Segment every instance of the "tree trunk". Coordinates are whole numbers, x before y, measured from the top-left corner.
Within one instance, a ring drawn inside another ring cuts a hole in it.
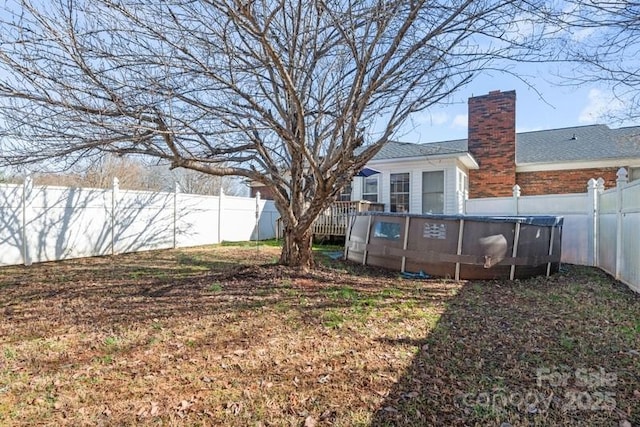
[[[281,264],[307,271],[313,268],[314,264],[312,249],[312,229],[302,230],[285,226],[283,240],[283,245],[280,260]]]

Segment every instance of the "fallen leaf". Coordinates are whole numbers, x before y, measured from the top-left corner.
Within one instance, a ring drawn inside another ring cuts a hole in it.
[[[336,411],[331,410],[327,410],[323,412],[320,417],[320,420],[327,420],[335,418],[336,414]]]
[[[158,403],[156,402],[152,402],[151,405],[150,415],[153,416],[154,416],[158,415],[159,411]]]
[[[180,411],[184,411],[186,410],[193,405],[193,403],[186,400],[182,400],[178,406],[177,405],[177,410]]]
[[[323,376],[318,379],[318,383],[323,384],[328,382],[330,378],[330,375],[327,375]]]
[[[141,407],[143,408],[140,408],[136,415],[138,416],[136,417],[145,417],[148,413],[146,408],[145,407]]]

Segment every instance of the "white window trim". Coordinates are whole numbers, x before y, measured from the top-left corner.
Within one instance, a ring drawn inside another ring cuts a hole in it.
[[[379,174],[363,178],[362,187],[362,192],[361,196],[362,200],[366,200],[365,196],[375,195],[376,197],[376,201],[372,203],[378,203],[380,199],[380,183]],[[366,187],[366,183],[368,179],[375,179],[376,183],[376,192],[374,193],[366,193],[365,191]]]
[[[443,176],[443,182],[442,195],[443,199],[442,210],[442,214],[446,213],[447,207],[447,174],[445,169],[439,169],[437,170],[423,170],[420,176],[421,184],[423,184],[423,179],[424,173],[435,172],[441,172]],[[420,197],[421,197],[420,202],[421,206],[420,207],[421,212],[424,207],[424,199],[425,191],[422,186]]]
[[[399,192],[395,194],[406,194],[408,199],[407,202],[407,210],[404,212],[411,212],[412,207],[411,206],[412,202],[411,198],[412,184],[412,176],[411,172],[392,172],[389,176],[389,211],[394,212],[392,209],[392,195],[394,192],[393,190],[392,175],[408,175],[408,181],[407,181],[409,185],[408,192]],[[401,212],[396,210],[395,212]]]

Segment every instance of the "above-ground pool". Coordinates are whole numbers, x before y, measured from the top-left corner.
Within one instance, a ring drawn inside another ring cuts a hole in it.
[[[549,275],[559,270],[561,254],[562,217],[546,216],[485,217],[481,216],[421,215],[374,212],[363,212],[352,217],[345,244],[345,257],[349,260],[369,265],[409,272],[423,272],[429,275],[457,279],[505,279],[524,278],[539,275]]]

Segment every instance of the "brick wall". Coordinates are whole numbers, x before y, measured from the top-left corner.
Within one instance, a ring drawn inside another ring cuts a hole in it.
[[[521,172],[516,175],[517,184],[521,187],[522,196],[550,194],[575,193],[583,193],[587,191],[587,183],[589,179],[602,177],[605,181],[605,188],[611,188],[616,186],[616,174],[619,167],[611,168],[597,168],[573,170],[546,171],[536,172]]]
[[[471,170],[469,176],[469,196],[473,198],[511,196],[512,188],[516,183],[515,160],[515,120],[516,96],[515,91],[493,91],[486,95],[470,98],[468,102],[469,115],[468,143],[469,151],[479,164],[480,170]]]
[[[268,187],[264,186],[251,186],[250,189],[250,197],[256,197],[256,194],[259,190],[261,197],[262,200],[272,200],[274,199],[272,189]]]

